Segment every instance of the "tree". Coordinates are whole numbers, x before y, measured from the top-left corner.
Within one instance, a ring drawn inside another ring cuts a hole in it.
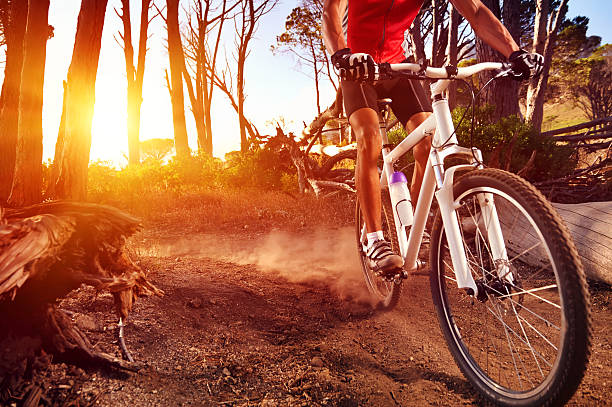
[[[450,47],[456,46],[456,51],[452,50],[453,55],[456,55],[456,63],[459,63],[472,55],[474,48],[474,37],[470,25],[456,13],[455,22],[451,22],[451,12],[452,8],[447,1],[435,0],[428,0],[423,5],[408,31],[408,35],[404,37],[408,43],[404,45],[414,62],[427,62],[427,56],[425,50],[425,44],[432,43],[432,59],[430,63],[436,66],[440,66],[445,62],[445,58]],[[455,40],[453,44],[448,43],[451,35]],[[456,32],[453,32],[453,24],[456,24]]]
[[[161,161],[165,159],[174,147],[174,140],[172,139],[153,138],[140,142],[140,147],[142,155],[145,161]]]
[[[322,2],[318,0],[302,0],[300,6],[293,9],[285,23],[285,31],[277,37],[277,45],[271,47],[273,52],[289,52],[297,58],[298,65],[305,64],[311,74],[307,76],[314,78],[316,95],[317,113],[321,114],[320,99],[320,86],[321,76],[326,77],[337,91],[337,85],[326,53],[321,30]]]
[[[531,122],[536,131],[540,131],[543,118],[543,108],[554,47],[558,31],[567,11],[567,0],[561,0],[556,9],[550,7],[551,5],[550,0],[536,0],[536,8],[534,30],[534,37],[532,51],[543,55],[544,59],[544,65],[542,74],[537,78],[532,78],[529,83],[526,101],[526,112],[525,116],[527,121]],[[552,15],[549,11],[553,11]]]
[[[166,20],[168,35],[168,48],[170,71],[170,79],[168,82],[171,100],[173,115],[174,134],[177,156],[182,157],[186,157],[190,156],[185,118],[184,102],[183,83],[182,79],[184,64],[184,57],[179,28],[178,11],[179,13],[179,0],[167,0],[167,13]]]
[[[129,164],[138,164],[140,161],[139,140],[140,118],[143,84],[147,46],[149,18],[149,11],[152,7],[151,0],[141,0],[141,9],[139,31],[137,66],[134,68],[134,49],[132,43],[130,5],[130,0],[121,0],[122,4],[122,9],[121,13],[115,9],[123,24],[123,34],[119,33],[123,43],[126,66],[127,88],[127,111],[128,153]]]
[[[21,74],[23,62],[23,45],[27,19],[28,2],[22,1],[15,1],[7,2],[2,3],[2,20],[3,40],[6,44],[6,60],[2,90],[0,98],[0,155],[2,159],[0,163],[0,202],[6,201],[10,193],[15,167],[15,160],[17,144],[18,111],[19,101],[19,94],[21,83]]]
[[[511,115],[520,115],[518,100],[518,86],[517,82],[509,78],[505,78],[492,81],[482,95],[482,99],[484,103],[492,105],[496,107],[494,116],[494,120],[498,120],[503,117]],[[520,0],[504,0],[503,5],[503,13],[498,0],[483,0],[483,2],[504,24],[516,42],[520,44]],[[505,57],[486,44],[486,43],[478,38],[476,40],[476,49],[478,62],[500,62],[505,61]],[[479,82],[482,87],[497,74],[493,71],[486,71],[479,73]]]
[[[608,44],[599,48],[589,57],[576,60],[573,64],[573,74],[566,81],[569,91],[570,99],[592,120],[609,117],[612,116],[612,45]]]
[[[42,140],[42,115],[44,76],[46,57],[46,44],[50,33],[48,19],[49,0],[29,0],[26,30],[24,40],[24,47],[23,64],[21,72],[21,84],[19,94],[17,129],[18,139],[15,160],[15,169],[9,201],[12,206],[21,206],[39,202],[42,194],[42,155],[43,151]]]
[[[192,111],[194,117],[198,139],[198,148],[207,155],[212,157],[213,150],[212,135],[212,117],[211,112],[213,91],[215,87],[212,79],[209,78],[211,72],[215,71],[223,26],[229,14],[240,2],[236,2],[233,6],[228,7],[227,0],[222,0],[220,13],[212,17],[213,7],[212,0],[193,0],[189,15],[188,29],[185,35],[184,51],[186,62],[184,66],[183,75],[186,83]],[[209,43],[209,37],[213,37],[213,47]],[[216,28],[216,37],[212,34]]]
[[[258,22],[261,17],[271,11],[273,7],[277,4],[277,0],[262,0],[256,5],[254,0],[242,0],[240,10],[235,19],[235,26],[237,38],[235,39],[236,49],[235,57],[236,63],[236,79],[235,100],[231,102],[236,107],[238,115],[240,132],[241,150],[243,152],[247,151],[249,144],[246,136],[248,124],[244,111],[244,105],[246,97],[245,90],[245,66],[246,60],[249,54],[249,46],[257,27]],[[232,71],[228,63],[228,71]]]
[[[567,20],[563,23],[557,38],[553,54],[549,76],[547,98],[565,98],[569,94],[568,90],[571,85],[577,81],[581,81],[584,77],[577,77],[576,65],[575,62],[580,59],[588,57],[600,46],[601,38],[597,36],[587,36],[589,18],[578,16],[571,20]],[[580,74],[586,73],[581,71]]]
[[[55,198],[77,200],[85,200],[87,195],[87,175],[91,142],[91,126],[93,117],[95,97],[95,87],[105,14],[108,0],[82,0],[79,14],[72,58],[65,83],[64,106],[53,166],[47,193],[49,197]]]

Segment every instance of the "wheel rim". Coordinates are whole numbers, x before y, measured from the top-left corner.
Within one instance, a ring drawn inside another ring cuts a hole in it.
[[[550,383],[563,352],[565,328],[562,293],[559,288],[557,268],[549,247],[534,220],[515,199],[497,189],[481,187],[467,190],[457,199],[461,206],[457,210],[458,217],[470,269],[480,291],[485,293],[475,299],[456,287],[454,275],[444,233],[440,234],[438,244],[440,281],[439,288],[446,320],[458,349],[469,367],[487,387],[510,398],[528,398],[537,394]],[[477,198],[482,193],[492,193],[508,253],[508,262],[496,262],[492,257],[490,244]],[[500,273],[510,273],[514,281],[510,283],[504,278],[499,278]]]

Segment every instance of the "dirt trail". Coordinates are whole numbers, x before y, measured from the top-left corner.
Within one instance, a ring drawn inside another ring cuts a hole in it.
[[[137,375],[95,370],[88,372],[55,364],[45,373],[49,396],[58,404],[79,400],[103,406],[247,405],[266,406],[320,405],[345,406],[416,406],[479,405],[476,396],[455,365],[443,341],[431,304],[427,276],[413,276],[407,281],[398,307],[387,314],[372,311],[361,277],[355,253],[352,228],[332,230],[258,233],[245,231],[239,234],[171,236],[149,230],[137,238],[133,245],[152,281],[166,292],[164,298],[139,298],[126,330],[126,342],[136,358],[147,365]],[[612,383],[612,374],[609,365],[612,357],[610,292],[601,290],[594,295],[594,351],[586,377],[570,405],[610,405],[607,394]],[[62,303],[64,308],[75,313],[75,318],[101,350],[117,354],[111,295],[94,296],[93,290],[81,288]]]

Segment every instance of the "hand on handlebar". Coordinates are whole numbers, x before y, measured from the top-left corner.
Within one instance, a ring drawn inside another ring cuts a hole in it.
[[[510,66],[509,76],[516,80],[525,80],[530,78],[539,76],[543,70],[544,62],[543,56],[537,53],[528,53],[523,50],[519,50],[513,52],[508,59]]]
[[[332,56],[331,59],[333,66],[338,70],[340,78],[344,80],[361,81],[373,81],[376,79],[378,71],[378,67],[371,56],[365,53],[352,53],[348,47],[335,52]]]

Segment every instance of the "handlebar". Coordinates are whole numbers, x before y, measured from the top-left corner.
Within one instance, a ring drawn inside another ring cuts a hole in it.
[[[440,68],[430,67],[424,67],[418,64],[410,63],[401,63],[393,64],[383,63],[378,65],[378,80],[395,76],[399,73],[411,73],[421,78],[440,79],[464,79],[482,71],[489,70],[501,70],[499,76],[504,76],[510,71],[510,67],[507,63],[485,62],[469,66],[457,68],[453,67],[444,67]]]

